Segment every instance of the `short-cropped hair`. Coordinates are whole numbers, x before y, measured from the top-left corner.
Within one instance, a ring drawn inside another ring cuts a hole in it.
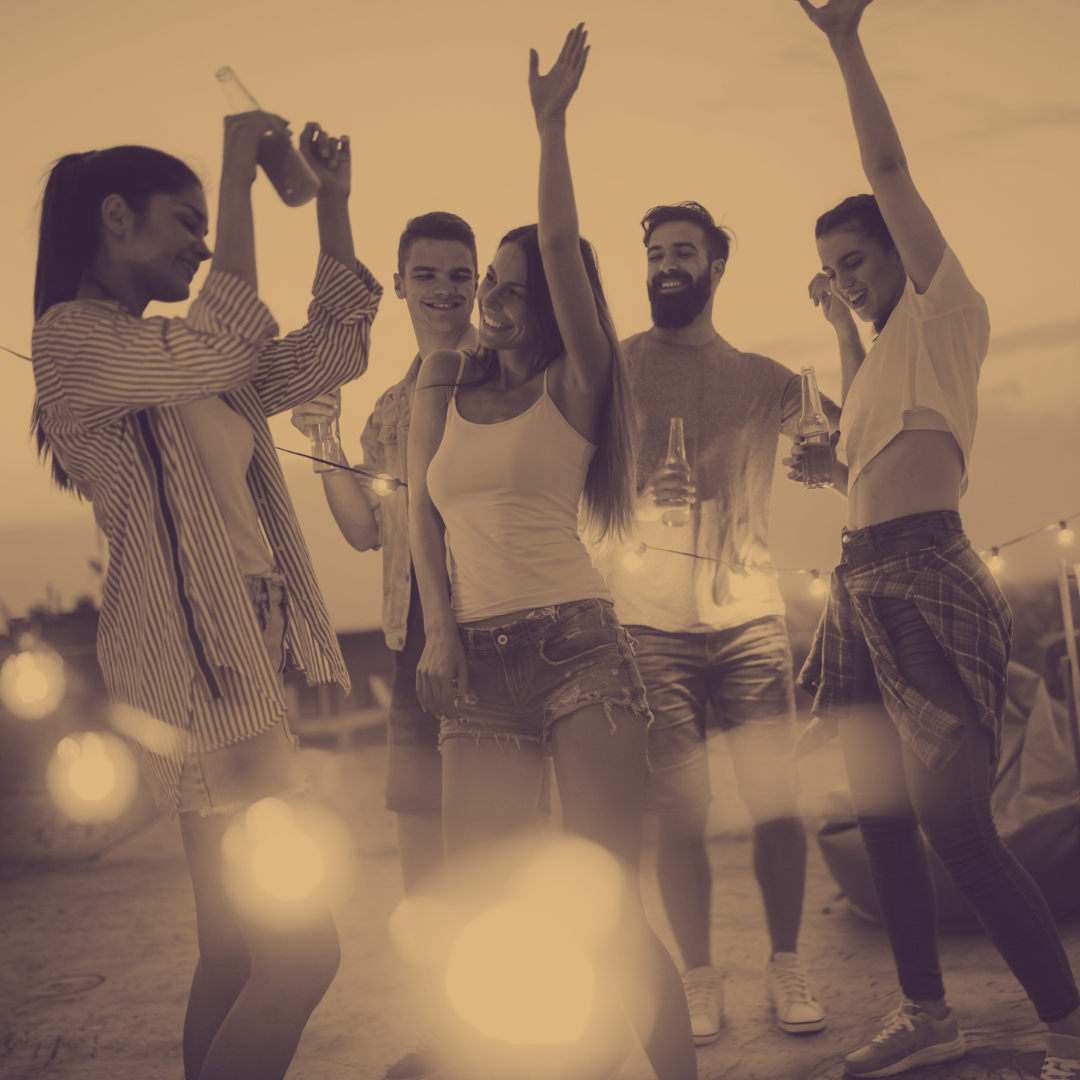
[[[696,201],[686,201],[675,204],[655,206],[647,212],[641,222],[644,233],[643,242],[648,248],[653,231],[657,226],[674,221],[685,221],[700,226],[704,233],[707,252],[710,262],[720,259],[726,262],[728,258],[732,236],[729,230],[716,224],[711,214],[706,208]]]
[[[415,241],[421,239],[459,241],[467,247],[472,257],[474,271],[478,266],[477,248],[474,232],[467,222],[458,216],[447,212],[436,211],[413,217],[408,221],[399,241],[398,256],[398,274],[404,274],[410,251]]]

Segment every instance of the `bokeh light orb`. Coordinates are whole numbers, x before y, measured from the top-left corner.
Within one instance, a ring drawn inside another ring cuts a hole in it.
[[[462,927],[462,918],[458,912],[435,896],[405,896],[391,915],[388,926],[391,939],[400,955],[414,967],[431,967],[446,964],[453,941]]]
[[[66,694],[66,679],[63,660],[57,653],[43,646],[21,650],[9,656],[0,667],[0,702],[8,712],[20,719],[34,721],[50,716],[58,707]]]
[[[107,732],[86,732],[65,736],[59,743],[47,766],[46,786],[53,803],[70,820],[81,823],[105,822],[117,819],[131,807],[137,793],[139,781],[137,765],[129,748],[120,738]]]
[[[347,830],[328,810],[305,801],[287,801],[273,797],[260,800],[234,817],[222,840],[223,879],[230,897],[251,920],[273,930],[295,930],[324,918],[330,902],[344,897],[351,874],[353,844]]]
[[[557,919],[544,917],[535,906],[516,901],[489,909],[464,927],[451,948],[445,982],[448,997],[462,1018],[488,1037],[510,1044],[566,1044],[576,1042],[584,1031],[593,1003],[597,980],[591,956]]]

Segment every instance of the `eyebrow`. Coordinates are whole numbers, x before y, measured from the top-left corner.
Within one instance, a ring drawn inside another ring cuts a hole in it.
[[[688,241],[679,241],[670,246],[674,248],[687,248],[697,251],[697,246],[694,242]],[[652,245],[647,248],[647,253],[651,253],[655,251],[659,252],[663,250],[662,246],[658,244]]]
[[[189,210],[195,215],[198,220],[204,227],[208,227],[208,220],[205,214],[195,206],[186,202],[181,202],[181,206]]]
[[[410,268],[410,273],[423,272],[437,273],[440,268],[432,266],[416,265]],[[470,266],[462,265],[453,267],[447,272],[451,273],[466,272],[473,275],[476,271]]]
[[[854,255],[859,255],[863,254],[861,249],[856,248],[843,254],[837,258],[836,262],[839,263]],[[822,269],[825,270],[830,269],[824,264],[822,264]]]
[[[526,290],[526,284],[508,280],[501,283],[518,288],[522,290]],[[494,267],[489,264],[486,273],[495,274]]]

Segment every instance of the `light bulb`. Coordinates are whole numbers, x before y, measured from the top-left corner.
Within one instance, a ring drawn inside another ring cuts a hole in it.
[[[1073,530],[1068,528],[1066,520],[1059,522],[1059,531],[1057,537],[1057,541],[1060,546],[1065,547],[1070,546],[1073,542],[1075,538]]]
[[[810,572],[811,577],[808,588],[810,595],[819,598],[826,596],[828,591],[828,585],[826,581],[821,578],[817,569]]]
[[[632,572],[636,572],[640,570],[644,564],[643,556],[646,549],[645,545],[640,543],[635,545],[627,544],[622,557],[622,564],[625,570]]]
[[[999,549],[996,547],[991,548],[989,557],[983,556],[990,571],[996,574],[1003,569],[1005,564],[1003,559],[999,556]]]
[[[388,474],[382,473],[372,479],[372,487],[375,493],[381,496],[389,495],[402,485],[400,480]]]

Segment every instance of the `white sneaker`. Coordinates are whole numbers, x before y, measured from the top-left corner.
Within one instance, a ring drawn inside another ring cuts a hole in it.
[[[800,958],[795,953],[777,952],[767,966],[765,976],[767,993],[776,1013],[777,1021],[783,1031],[795,1034],[821,1031],[825,1026],[825,1012],[810,992]]]
[[[695,1046],[707,1045],[717,1040],[720,1034],[723,1011],[723,988],[721,973],[713,966],[702,966],[687,971],[682,977],[688,1004]]]
[[[1065,1036],[1047,1032],[1046,1038],[1047,1051],[1041,1074],[1041,1080],[1080,1080],[1080,1038],[1072,1036]]]

